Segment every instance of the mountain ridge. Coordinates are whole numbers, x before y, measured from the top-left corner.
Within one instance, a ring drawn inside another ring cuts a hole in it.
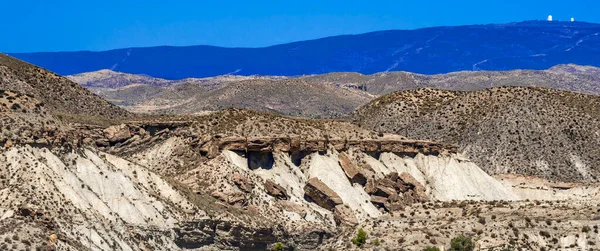
[[[337,37],[367,35],[390,32],[403,31],[415,31],[439,28],[453,28],[470,27],[493,26],[501,27],[504,26],[514,26],[536,24],[543,23],[568,24],[566,23],[594,26],[600,26],[600,23],[596,23],[581,21],[574,22],[557,20],[550,22],[546,20],[524,20],[526,21],[503,23],[473,24],[453,25],[448,25],[424,27],[411,29],[390,29],[348,34],[331,35],[317,38],[294,41],[270,45],[264,46],[257,46],[253,47],[249,46],[223,46],[203,44],[204,45],[167,45],[145,46],[134,46],[101,50],[88,50],[54,51],[43,51],[21,52],[2,52],[6,54],[18,54],[53,53],[84,52],[109,52],[119,50],[153,48],[175,48],[198,47],[205,47],[225,49],[257,49],[274,47],[284,45],[306,42]]]
[[[580,22],[562,22],[530,21],[520,23],[433,27],[414,30],[391,30],[352,35],[344,35],[257,48],[231,48],[207,46],[129,48],[98,52],[10,53],[14,56],[52,70],[62,75],[67,75],[98,70],[106,68],[134,74],[144,74],[167,79],[178,79],[190,77],[207,77],[233,73],[241,75],[273,75],[292,76],[347,71],[360,72],[364,74],[393,70],[399,70],[427,74],[444,73],[462,70],[479,70],[541,69],[561,63],[573,63],[600,66],[593,58],[600,53],[598,49],[600,25]]]

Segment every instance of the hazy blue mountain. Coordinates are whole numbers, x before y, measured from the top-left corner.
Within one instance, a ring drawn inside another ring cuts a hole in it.
[[[14,53],[10,55],[65,75],[108,69],[129,73],[144,74],[167,79],[178,79],[190,77],[203,77],[234,73],[238,75],[276,75],[285,76],[334,72],[356,72],[367,74],[391,70],[399,70],[427,74],[443,73],[464,70],[546,69],[555,65],[569,63],[600,66],[600,23],[528,21],[518,23],[425,28],[416,30],[398,30],[382,31],[356,35],[345,35],[259,48],[227,48],[207,46],[131,48],[97,52],[82,51],[72,52]]]

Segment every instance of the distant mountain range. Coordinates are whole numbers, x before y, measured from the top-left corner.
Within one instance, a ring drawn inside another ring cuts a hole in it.
[[[469,70],[547,69],[555,65],[570,63],[584,65],[600,66],[600,24],[577,22],[526,21],[517,23],[424,28],[415,30],[398,30],[382,31],[356,35],[345,35],[259,48],[227,48],[208,46],[131,48],[97,52],[84,51],[70,52],[9,53],[13,56],[64,75],[108,69],[128,73],[143,74],[166,79],[175,79],[207,77],[226,74],[247,75],[267,75],[288,76],[318,74],[333,72],[356,72],[366,74],[389,71],[406,71],[425,74],[433,74]]]
[[[367,103],[378,96],[396,91],[429,88],[464,91],[479,90],[500,86],[535,86],[589,94],[600,95],[600,68],[570,64],[555,66],[547,70],[529,70],[458,72],[445,74],[427,75],[396,71],[367,75],[349,72],[333,73],[296,77],[266,76],[242,76],[228,75],[206,78],[190,78],[179,80],[168,80],[141,75],[130,74],[104,70],[67,76],[71,80],[78,83],[114,104],[135,112],[147,112],[185,114],[201,113],[232,107],[279,113],[285,115],[308,117],[344,117],[351,113],[358,107]]]

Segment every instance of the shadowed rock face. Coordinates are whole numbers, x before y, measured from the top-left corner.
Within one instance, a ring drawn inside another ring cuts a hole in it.
[[[395,152],[405,154],[411,154],[422,153],[429,154],[456,153],[456,147],[448,144],[443,144],[427,141],[400,140],[392,139],[354,140],[317,139],[313,140],[309,140],[298,138],[223,138],[210,142],[206,144],[217,144],[220,150],[244,151],[253,152],[273,151],[296,152],[325,152],[330,146],[337,151],[343,151],[351,148],[360,150],[366,152]]]

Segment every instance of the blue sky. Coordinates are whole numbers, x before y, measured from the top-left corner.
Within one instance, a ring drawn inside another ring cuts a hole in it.
[[[63,51],[86,50],[104,50],[128,47],[139,47],[163,45],[212,45],[230,47],[258,47],[343,34],[354,34],[387,29],[413,29],[432,26],[498,23],[543,19],[550,13],[557,19],[566,20],[573,16],[578,20],[600,23],[600,1],[595,0],[575,1],[503,0],[433,0],[425,1],[339,0],[263,1],[221,0],[217,1],[189,0],[172,1],[134,0],[75,1],[69,0],[22,0],[18,1],[4,1],[0,6],[0,51],[7,52]]]

